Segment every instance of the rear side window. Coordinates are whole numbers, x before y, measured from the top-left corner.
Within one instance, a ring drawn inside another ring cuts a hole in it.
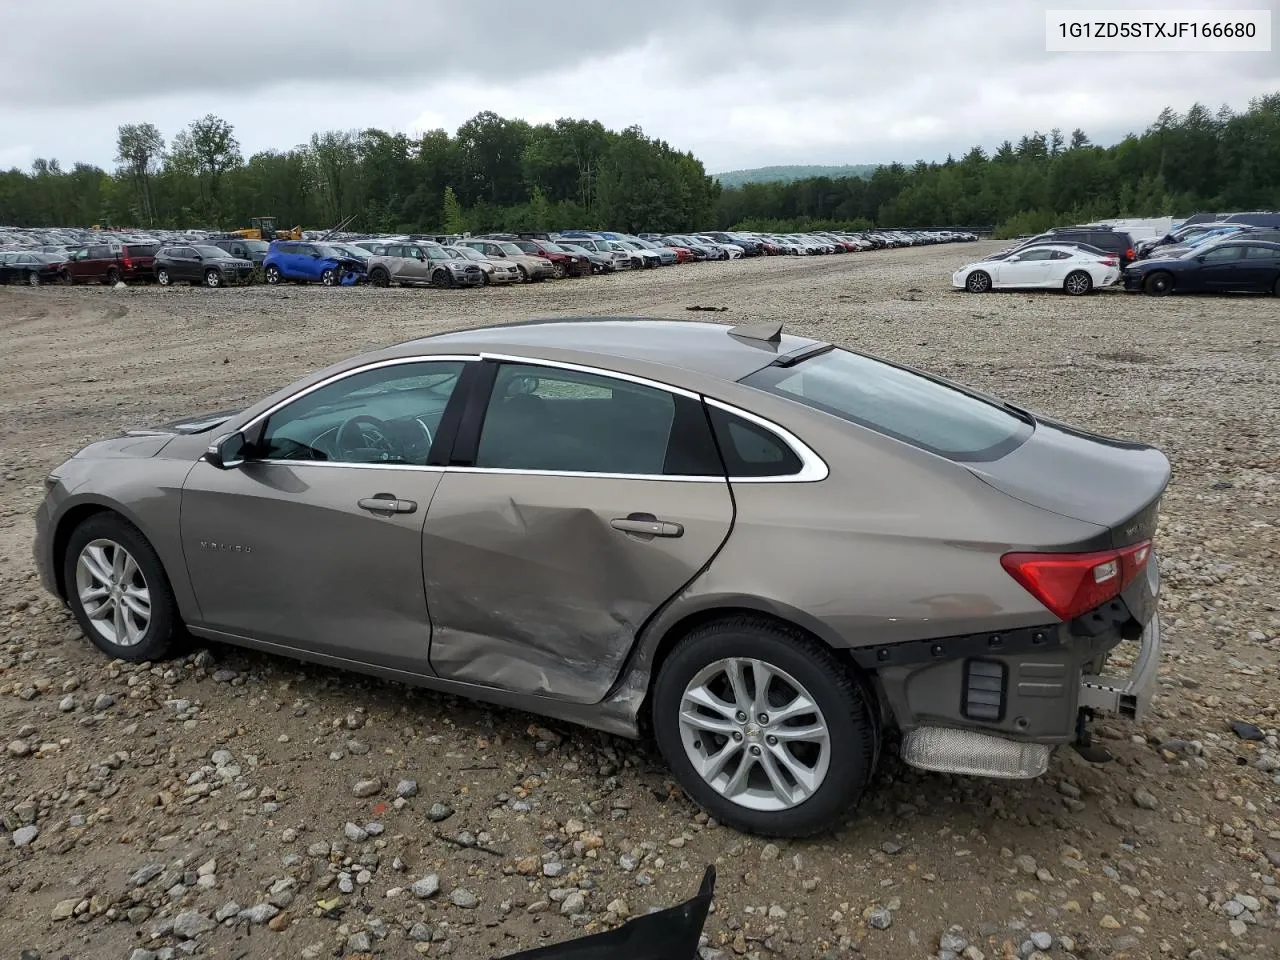
[[[158,250],[158,245],[150,244],[132,244],[124,246],[125,251],[128,256],[133,257],[154,257]]]
[[[475,465],[480,468],[650,476],[723,476],[706,417],[699,402],[647,386],[592,373],[520,364],[504,364],[497,375],[480,435]]]
[[[752,478],[795,475],[801,471],[803,464],[794,450],[771,431],[717,407],[708,406],[708,411],[719,447],[724,460],[727,474],[732,478]]]
[[[1021,417],[1001,407],[944,384],[886,362],[838,348],[811,357],[791,367],[765,367],[740,381],[956,461],[988,461],[1000,458],[1020,445],[1033,431],[1033,426]]]

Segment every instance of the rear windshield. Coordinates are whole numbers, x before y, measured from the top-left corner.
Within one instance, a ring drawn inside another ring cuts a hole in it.
[[[986,461],[998,459],[1019,446],[1033,431],[1032,423],[1007,409],[889,363],[838,348],[810,357],[791,367],[769,366],[746,377],[742,382],[957,461]]]

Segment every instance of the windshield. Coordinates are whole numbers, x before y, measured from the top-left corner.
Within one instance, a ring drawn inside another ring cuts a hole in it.
[[[499,243],[498,246],[503,252],[510,256],[520,256],[525,254],[525,251],[515,244],[508,242],[503,243]]]
[[[744,378],[741,382],[832,415],[956,461],[985,461],[997,459],[1019,446],[1035,429],[1029,422],[1002,407],[893,364],[835,347],[790,367],[769,366]]]
[[[353,245],[341,244],[335,244],[335,249],[348,255],[363,259],[370,257],[370,252],[362,248]]]
[[[421,244],[422,248],[428,258],[443,259],[448,256],[443,247],[437,244]]]
[[[562,247],[556,243],[548,241],[542,241],[542,247],[544,250],[549,252],[566,253],[567,251]]]
[[[481,260],[485,259],[483,254],[473,248],[464,246],[449,248],[452,252],[461,256],[464,258],[474,260]]]
[[[315,244],[314,248],[322,257],[339,259],[350,255],[330,245],[324,244]]]

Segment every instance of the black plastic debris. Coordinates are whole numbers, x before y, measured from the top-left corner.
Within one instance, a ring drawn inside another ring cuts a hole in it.
[[[615,929],[569,941],[507,955],[501,960],[697,960],[700,939],[713,896],[716,874],[714,865],[707,867],[698,894],[694,897],[674,907],[637,917]]]
[[[1229,723],[1230,727],[1239,739],[1254,741],[1260,741],[1264,739],[1264,735],[1260,728],[1253,724],[1238,720],[1234,720]]]

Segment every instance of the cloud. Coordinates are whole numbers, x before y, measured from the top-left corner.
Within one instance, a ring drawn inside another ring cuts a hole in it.
[[[871,4],[818,0],[792,5],[760,0],[651,0],[558,7],[403,0],[275,0],[255,6],[174,7],[162,17],[102,18],[97,0],[59,0],[59,27],[33,42],[19,30],[0,34],[0,89],[31,91],[0,103],[0,163],[26,165],[37,155],[111,165],[117,125],[149,119],[169,138],[193,118],[212,111],[233,123],[245,152],[295,146],[318,130],[369,127],[408,132],[441,127],[451,131],[483,108],[540,123],[567,116],[596,118],[615,129],[634,124],[703,159],[710,170],[789,162],[850,163],[936,159],[1038,130],[1082,128],[1099,142],[1145,127],[1165,105],[1184,111],[1194,101],[1243,109],[1251,97],[1280,89],[1280,56],[1269,54],[1049,54],[1044,49],[1044,9],[1074,6],[1069,0],[906,0]],[[1204,0],[1160,0],[1159,7],[1204,8]],[[1276,8],[1276,0],[1233,0],[1232,6]]]

